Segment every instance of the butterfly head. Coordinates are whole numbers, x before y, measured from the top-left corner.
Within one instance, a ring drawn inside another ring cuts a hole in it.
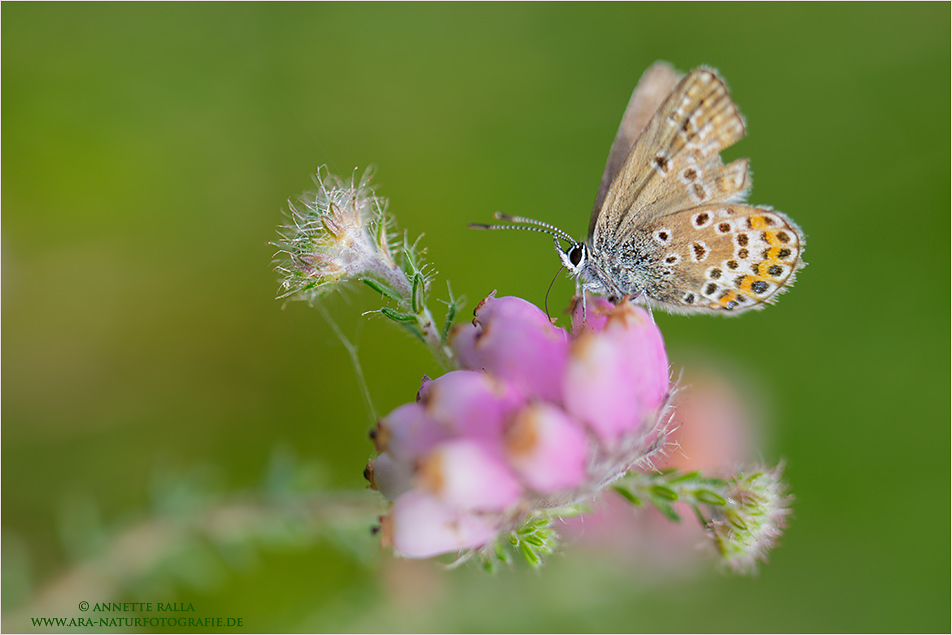
[[[613,276],[604,270],[598,258],[594,257],[587,243],[573,241],[568,248],[563,251],[560,246],[556,248],[564,267],[577,281],[578,290],[580,295],[590,292],[606,296],[611,301],[617,303],[622,297],[632,295],[631,289],[625,290],[619,287]],[[632,289],[637,285],[629,285]]]
[[[588,251],[585,244],[573,241],[567,249],[563,250],[557,242],[557,252],[563,264],[570,274],[577,277],[580,276],[587,263],[588,257]]]

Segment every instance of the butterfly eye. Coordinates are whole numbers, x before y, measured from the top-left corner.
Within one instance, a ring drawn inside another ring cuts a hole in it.
[[[567,253],[569,260],[573,266],[577,266],[581,262],[583,258],[583,248],[579,245],[573,245]]]

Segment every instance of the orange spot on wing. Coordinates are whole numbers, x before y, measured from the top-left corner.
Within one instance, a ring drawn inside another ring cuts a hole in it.
[[[720,298],[717,301],[720,306],[724,308],[728,308],[728,305],[736,301],[737,295],[734,291],[729,291]]]

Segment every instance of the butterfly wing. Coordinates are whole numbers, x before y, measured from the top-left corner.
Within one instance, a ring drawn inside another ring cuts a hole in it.
[[[593,232],[595,224],[610,186],[630,152],[633,145],[651,117],[659,108],[666,98],[675,88],[683,76],[670,63],[658,61],[646,70],[635,87],[611,147],[610,152],[597,194],[589,227],[589,236]]]
[[[683,313],[701,312],[736,313],[773,303],[779,295],[793,284],[796,272],[805,265],[801,258],[805,241],[801,229],[787,216],[771,208],[734,204],[716,204],[673,212],[646,224],[643,240],[658,242],[662,237],[666,242],[660,260],[648,267],[646,295],[650,303],[667,311]]]
[[[713,70],[703,67],[690,72],[667,97],[645,126],[609,187],[601,208],[593,217],[590,239],[596,250],[623,242],[642,226],[672,210],[685,209],[705,204],[743,201],[750,186],[746,158],[724,166],[719,154],[720,150],[729,147],[745,135],[745,125],[723,82]]]

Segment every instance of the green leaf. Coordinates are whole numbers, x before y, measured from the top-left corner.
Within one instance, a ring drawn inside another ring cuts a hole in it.
[[[383,307],[379,310],[384,316],[396,322],[403,323],[415,323],[417,320],[416,316],[396,311],[387,307]]]
[[[642,506],[642,501],[630,491],[624,488],[616,486],[617,487],[612,488],[620,495],[631,503],[636,506]]]
[[[674,501],[678,500],[679,496],[675,491],[667,487],[660,485],[655,485],[650,488],[650,490],[653,494],[667,501]]]
[[[367,285],[379,293],[383,296],[397,301],[401,301],[401,297],[396,292],[389,288],[372,279],[364,278],[361,280]]]
[[[691,505],[701,526],[707,528],[710,521],[706,518],[698,507],[694,505]]]
[[[695,480],[699,475],[699,471],[693,471],[674,476],[666,480],[670,483],[677,483],[689,480]]]
[[[694,497],[699,501],[706,504],[719,506],[723,506],[727,504],[727,501],[721,496],[713,491],[701,489],[694,492]]]
[[[661,500],[655,499],[651,499],[651,503],[663,514],[670,520],[674,522],[680,522],[681,518],[671,505]]]
[[[727,520],[736,528],[743,531],[748,531],[749,527],[739,515],[732,511],[729,511],[726,515]]]
[[[500,540],[497,540],[494,545],[494,553],[496,559],[502,562],[509,563],[510,561],[510,557],[509,553],[505,548]]]
[[[458,308],[457,301],[451,298],[448,304],[443,328],[441,334],[441,342],[445,344],[454,321]]]
[[[424,291],[423,277],[420,273],[416,273],[413,278],[411,293],[411,306],[414,313],[418,314],[422,313],[424,301],[423,299]]]
[[[541,565],[541,560],[537,553],[530,547],[528,545],[522,544],[520,546],[520,550],[527,563],[534,568],[536,568]]]

